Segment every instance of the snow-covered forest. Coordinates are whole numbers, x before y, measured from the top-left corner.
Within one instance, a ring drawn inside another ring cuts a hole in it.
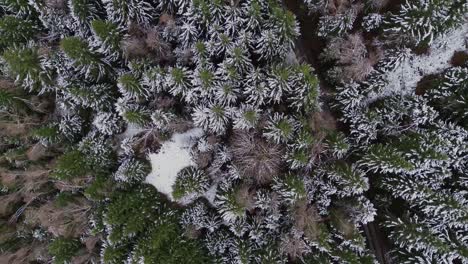
[[[126,264],[282,264],[468,264],[468,0],[52,0],[0,0],[0,263]]]

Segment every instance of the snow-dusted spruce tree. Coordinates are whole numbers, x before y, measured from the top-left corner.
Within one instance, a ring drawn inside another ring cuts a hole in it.
[[[22,19],[21,17],[17,17],[10,15],[4,15],[0,20],[0,33],[2,36],[2,40],[0,40],[0,47],[2,50],[7,47],[27,43],[28,41],[33,39],[39,30],[38,26],[35,21],[31,21],[27,19]]]
[[[323,37],[331,37],[343,35],[352,30],[354,23],[358,17],[358,15],[362,10],[364,6],[362,1],[343,0],[344,1],[315,0],[306,0],[304,1],[311,13],[319,14],[318,32],[318,36]]]
[[[118,27],[118,25],[106,20],[97,20],[99,19],[91,21],[91,27],[93,34],[95,38],[91,45],[97,47],[100,51],[106,55],[111,62],[118,59],[122,56],[121,43],[123,39],[122,32]]]
[[[1,2],[0,0],[0,5],[5,12],[5,13],[10,14],[14,14],[20,16],[25,16],[34,14],[34,8],[27,2],[29,1],[6,0],[2,0]]]
[[[112,71],[109,66],[107,62],[102,57],[102,55],[92,50],[88,43],[84,40],[77,37],[69,37],[61,40],[61,47],[63,51],[70,60],[70,62],[74,67],[77,71],[77,73],[88,79],[93,79],[98,80],[104,78],[104,76]]]
[[[435,102],[437,87],[425,94],[426,100],[412,96],[395,100],[389,99],[366,110],[378,117],[378,138],[385,139],[385,143],[375,143],[367,147],[360,146],[362,153],[357,164],[358,169],[366,172],[376,178],[374,182],[384,193],[381,198],[384,205],[398,200],[404,204],[405,211],[389,210],[389,220],[383,224],[390,233],[390,238],[398,248],[393,256],[399,261],[409,264],[414,257],[426,261],[456,261],[466,262],[465,243],[463,239],[466,222],[464,218],[466,207],[465,191],[460,182],[460,175],[466,172],[466,166],[461,164],[465,163],[468,156],[467,141],[467,131],[455,124],[442,121],[441,118],[451,118],[440,115],[428,105],[431,100]],[[427,235],[421,234],[427,231]]]
[[[41,93],[46,90],[49,90],[51,85],[53,84],[52,80],[51,73],[42,63],[42,58],[38,52],[38,47],[31,44],[29,45],[20,45],[7,48],[3,53],[2,57],[6,64],[10,75],[15,79],[18,84],[22,86],[26,90],[33,91]]]
[[[92,1],[86,0],[72,0],[68,2],[68,6],[70,10],[71,15],[75,21],[75,23],[79,25],[80,30],[77,34],[89,35],[82,31],[89,31],[91,22],[99,17],[99,9],[101,4]]]
[[[210,184],[210,180],[206,174],[202,171],[196,168],[192,167],[187,167],[182,170],[178,173],[176,181],[173,187],[173,192],[172,194],[175,199],[179,200],[187,196],[192,196],[196,197],[201,195],[206,192]]]
[[[463,67],[454,67],[449,69],[445,72],[435,81],[433,86],[428,89],[425,97],[429,99],[429,103],[437,109],[444,116],[458,123],[466,129],[468,129],[468,111],[466,102],[468,95],[468,70],[467,65]]]
[[[150,171],[150,165],[145,161],[139,160],[129,157],[131,158],[124,158],[119,166],[118,170],[114,174],[114,178],[116,181],[131,184],[135,184],[140,183],[143,181]]]
[[[468,11],[468,3],[464,0],[431,0],[411,1],[408,0],[401,6],[401,10],[390,16],[385,21],[387,26],[386,33],[398,38],[404,38],[412,42],[416,45],[427,45],[431,44],[434,38],[461,24],[463,22]]]

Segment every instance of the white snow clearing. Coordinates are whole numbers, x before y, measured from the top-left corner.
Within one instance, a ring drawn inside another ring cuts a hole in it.
[[[430,48],[430,53],[426,55],[420,55],[412,54],[394,70],[386,74],[385,78],[388,82],[388,84],[382,93],[368,99],[367,103],[370,103],[380,98],[396,94],[412,94],[414,91],[419,81],[425,76],[439,73],[450,66],[450,61],[455,52],[465,50],[467,49],[467,43],[468,23],[464,23],[462,26],[436,38]]]
[[[168,196],[172,201],[172,187],[175,182],[178,172],[184,168],[195,164],[192,159],[190,153],[191,147],[195,144],[197,139],[203,135],[203,130],[200,128],[195,128],[183,133],[177,134],[173,134],[170,140],[163,143],[159,153],[150,153],[148,157],[151,163],[152,169],[151,173],[146,177],[146,182],[156,187],[158,191]]]

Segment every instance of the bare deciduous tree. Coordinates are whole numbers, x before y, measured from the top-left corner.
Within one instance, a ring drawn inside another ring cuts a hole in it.
[[[230,143],[230,147],[233,157],[233,162],[238,168],[242,175],[242,176],[253,179],[260,184],[265,184],[271,182],[272,178],[280,173],[282,163],[283,149],[278,145],[268,142],[261,137],[252,133],[240,131],[236,131],[233,136]]]

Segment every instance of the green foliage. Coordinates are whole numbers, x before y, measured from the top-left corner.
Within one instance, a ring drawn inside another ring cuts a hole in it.
[[[100,173],[96,175],[95,176],[95,177],[91,183],[86,188],[84,191],[84,195],[89,199],[93,201],[102,201],[106,199],[109,195],[112,190],[113,184],[114,184],[107,175],[104,175]]]
[[[272,16],[271,18],[274,22],[278,28],[280,40],[284,43],[292,44],[293,42],[299,34],[299,28],[297,23],[296,18],[293,13],[288,10],[284,10],[281,6],[276,5],[272,7]],[[269,2],[272,3],[274,2]]]
[[[304,168],[305,167],[309,164],[310,158],[311,156],[309,150],[304,148],[293,148],[288,151],[287,161],[292,169]]]
[[[123,118],[128,122],[143,127],[149,123],[150,121],[151,123],[151,117],[147,111],[135,109],[135,110],[128,109],[130,110],[125,111],[123,115]]]
[[[279,193],[284,199],[290,203],[293,203],[306,197],[307,194],[306,189],[304,182],[302,178],[296,175],[292,174],[288,174],[281,177],[274,178],[274,182],[273,189]]]
[[[369,189],[369,185],[367,180],[364,176],[363,172],[343,162],[335,162],[329,166],[327,170],[327,174],[337,183],[342,191],[341,195],[345,196],[349,196],[353,194],[361,194]]]
[[[93,169],[94,175],[109,175],[114,168],[116,164],[116,159],[115,152],[109,144],[109,142],[106,138],[98,136],[88,136],[81,141],[79,145],[79,151],[81,152],[86,156],[86,160],[90,167]]]
[[[48,249],[50,254],[52,255],[54,259],[54,263],[60,264],[64,264],[69,263],[72,258],[76,255],[81,246],[81,244],[77,240],[61,237],[57,237],[59,238],[54,239],[49,245]]]
[[[131,98],[140,99],[148,97],[149,95],[147,90],[143,88],[139,81],[134,75],[130,74],[124,74],[119,77],[118,82],[118,86],[123,94]]]
[[[386,31],[392,34],[396,34],[409,37],[414,40],[416,45],[427,45],[431,44],[434,38],[446,32],[450,29],[462,23],[466,14],[468,11],[468,3],[464,0],[424,0],[422,1],[406,1],[399,12],[390,16],[387,21],[385,21],[388,27]]]
[[[93,53],[90,49],[89,45],[83,40],[77,37],[68,37],[61,40],[60,45],[62,49],[66,54],[66,55],[75,60],[78,64],[87,65],[99,62],[97,54]]]
[[[91,23],[93,29],[96,36],[104,43],[108,45],[114,49],[118,49],[120,45],[121,39],[122,41],[122,36],[118,26],[109,21],[105,20],[93,20]]]
[[[9,223],[5,220],[0,220],[0,253],[11,252],[21,247],[23,240],[21,237],[17,236],[17,232],[16,232],[15,228],[8,224]]]
[[[438,254],[444,255],[450,253],[452,247],[456,247],[456,245],[450,245],[446,243],[443,239],[438,237],[434,234],[431,234],[430,230],[421,223],[417,219],[411,219],[408,221],[403,221],[402,219],[390,220],[385,223],[385,225],[393,229],[390,234],[390,238],[402,246],[409,245],[418,249],[426,249]]]
[[[390,146],[386,146],[381,144],[373,144],[369,149],[367,153],[362,158],[359,163],[364,166],[370,171],[388,173],[406,171],[414,169],[414,165],[405,159],[402,154],[395,149]]]
[[[375,258],[369,255],[359,256],[361,255],[356,254],[353,250],[349,249],[341,249],[337,248],[333,250],[331,254],[336,258],[341,259],[339,260],[343,263],[352,264],[374,264],[375,262]]]
[[[293,138],[298,127],[298,123],[293,117],[287,116],[282,113],[275,113],[270,119],[266,128],[265,129],[264,136],[278,144],[282,143],[286,143]]]
[[[51,124],[37,128],[32,131],[32,136],[41,140],[42,142],[47,143],[56,143],[60,141],[60,137],[61,137],[59,129],[57,125],[55,124]]]
[[[346,34],[347,32],[351,31],[355,22],[357,17],[357,11],[353,8],[348,8],[343,11],[334,15],[325,15],[320,18],[318,26],[318,36],[325,37],[342,36]]]
[[[28,145],[21,145],[10,148],[6,151],[0,155],[0,162],[5,161],[12,167],[15,168],[21,168],[27,165],[27,158],[26,153],[28,149]]]
[[[26,105],[25,99],[20,98],[17,94],[2,89],[1,91],[0,89],[0,110],[17,113],[21,112],[25,112],[28,108],[27,103]]]
[[[458,123],[468,129],[468,67],[454,67],[449,69],[436,79],[432,83],[424,97],[428,99],[431,106],[435,107],[444,117]]]
[[[38,90],[43,84],[47,85],[51,84],[51,80],[47,73],[42,69],[40,56],[39,56],[37,48],[25,46],[19,47],[13,47],[6,50],[3,54],[3,58],[7,64],[9,70],[16,79],[20,81],[23,86],[27,89],[32,90]]]
[[[245,218],[246,212],[249,206],[248,201],[248,193],[246,193],[246,187],[239,184],[223,192],[222,195],[217,196],[217,200],[216,202],[224,220],[229,222],[233,222],[236,220]]]
[[[0,7],[10,13],[21,16],[24,15],[32,15],[36,12],[34,12],[34,8],[30,5],[28,0],[0,0]]]
[[[96,7],[93,0],[71,0],[70,3],[71,10],[74,17],[79,23],[87,25],[89,23],[98,16]]]
[[[3,16],[0,20],[0,48],[3,48],[11,46],[18,45],[25,43],[30,40],[33,39],[38,30],[34,22],[29,20],[20,18],[13,16]]]
[[[69,86],[65,88],[70,97],[77,103],[83,107],[87,107],[91,108],[95,110],[100,109],[107,109],[111,108],[115,100],[113,92],[113,86],[106,84],[99,84],[91,85],[87,83],[76,83]]]
[[[88,173],[92,172],[92,168],[89,165],[86,155],[77,149],[68,151],[58,158],[55,168],[51,176],[54,178],[61,180],[69,180],[85,176]]]
[[[303,63],[297,66],[295,70],[300,78],[299,82],[298,87],[303,87],[304,91],[298,91],[293,97],[294,101],[292,102],[298,107],[303,108],[304,112],[307,113],[315,111],[319,108],[318,102],[319,92],[319,81],[317,76],[313,72],[312,67],[308,64]]]
[[[181,263],[196,264],[201,264],[210,263],[210,259],[202,247],[199,242],[185,238],[181,234],[181,230],[175,219],[168,218],[158,223],[157,226],[152,229],[148,230],[148,235],[138,242],[135,252],[134,259],[138,259],[138,257],[144,257],[144,264],[177,264]]]
[[[65,207],[70,203],[74,201],[75,201],[76,195],[70,192],[60,192],[57,196],[55,200],[55,204],[56,206],[61,208]]]
[[[137,187],[132,188],[127,191],[117,191],[112,195],[112,199],[107,208],[107,211],[105,215],[105,220],[112,229],[108,230],[109,234],[108,240],[113,243],[124,242],[132,239],[132,237],[142,235],[146,230],[152,226],[158,214],[164,210],[161,200],[161,197],[152,186],[146,185],[142,185]]]
[[[325,143],[329,151],[334,157],[341,158],[347,153],[350,148],[350,144],[348,143],[345,135],[341,132],[332,132],[327,135],[327,136],[325,140]]]
[[[172,209],[171,210],[163,199],[152,186],[146,185],[142,185],[125,190],[114,192],[111,199],[104,217],[109,234],[107,238],[109,242],[117,246],[107,246],[104,251],[104,263],[115,263],[123,259],[124,255],[130,253],[130,244],[134,248],[132,256],[133,261],[137,261],[140,257],[144,257],[146,263],[159,263],[163,264],[172,263],[207,263],[208,259],[205,253],[197,242],[187,239],[182,236],[182,230],[178,223],[178,213]],[[117,245],[128,245],[122,247]]]
[[[209,186],[210,181],[208,176],[204,172],[193,167],[188,167],[181,170],[178,174],[175,182],[173,186],[173,192],[172,194],[175,199],[180,199],[187,195],[192,194],[201,194],[206,191]]]
[[[88,43],[84,40],[77,37],[65,37],[60,42],[60,47],[64,52],[73,62],[75,66],[81,70],[81,73],[85,75],[85,77],[91,77],[94,79],[100,79],[107,73],[112,71],[107,63],[102,59],[102,55],[92,50]]]
[[[108,245],[103,249],[102,258],[103,263],[108,264],[117,264],[124,263],[127,259],[127,255],[129,254],[127,245],[123,244],[125,245]]]
[[[118,169],[114,175],[114,179],[121,182],[132,184],[136,184],[141,183],[150,172],[151,170],[151,166],[147,160],[142,160],[131,158],[133,159],[124,160],[120,165]]]
[[[417,159],[424,160],[443,161],[449,158],[446,153],[443,152],[444,148],[448,147],[446,142],[438,137],[437,135],[414,133],[408,133],[407,135],[400,137],[398,141],[392,145],[397,148],[399,152],[407,154],[408,153],[417,154]]]

